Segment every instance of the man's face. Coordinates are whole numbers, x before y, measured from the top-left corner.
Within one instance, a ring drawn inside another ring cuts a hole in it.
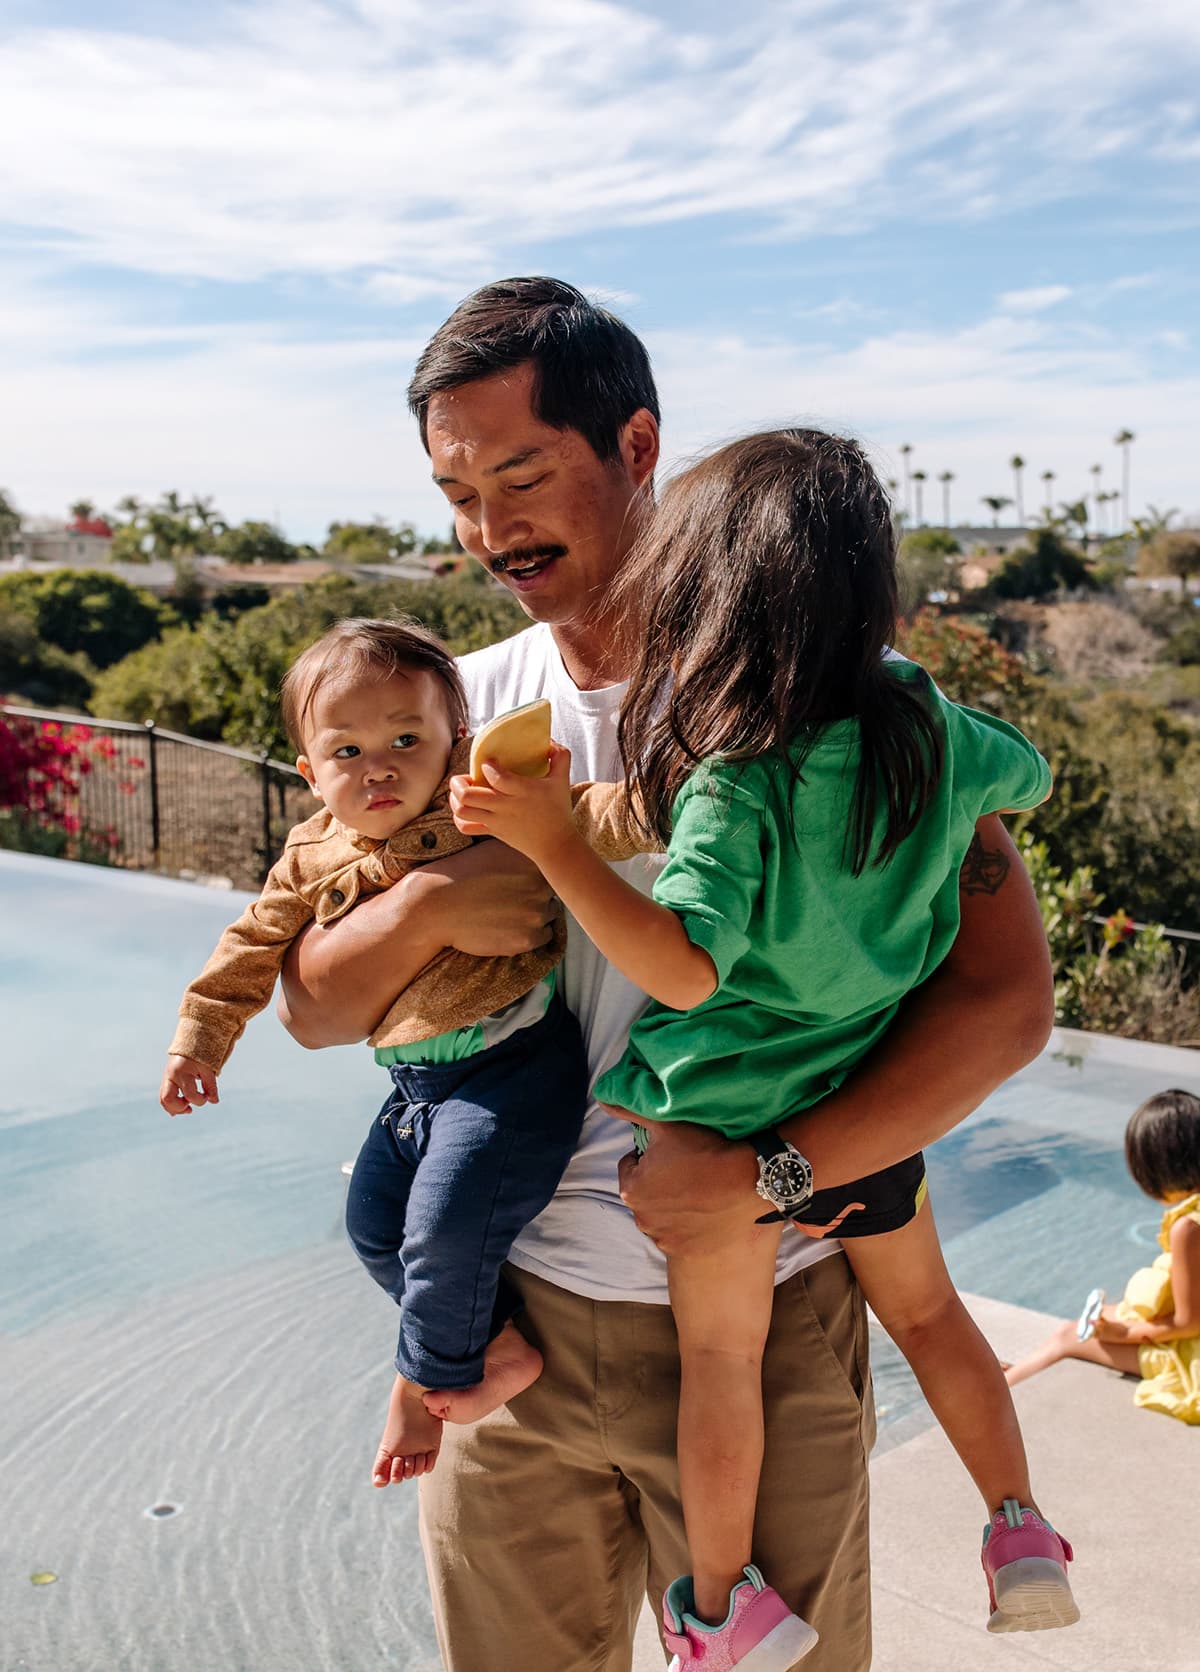
[[[633,418],[622,434],[621,454],[603,463],[579,431],[554,429],[535,416],[531,402],[534,368],[529,364],[433,396],[427,411],[427,436],[434,477],[454,509],[456,531],[463,548],[503,582],[533,619],[554,625],[583,621],[606,591],[635,538],[648,496],[638,492],[652,474],[657,454],[657,430],[648,412]]]

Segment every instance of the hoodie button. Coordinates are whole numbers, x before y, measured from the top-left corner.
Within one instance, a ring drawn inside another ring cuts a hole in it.
[[[435,833],[431,831],[426,831],[421,838],[421,844],[424,849],[431,849],[437,846],[437,837]]]
[[[345,902],[345,895],[342,890],[335,888],[330,891],[330,900],[333,905],[339,906]]]

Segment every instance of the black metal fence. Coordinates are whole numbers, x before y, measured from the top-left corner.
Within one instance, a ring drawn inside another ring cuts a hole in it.
[[[173,874],[227,878],[236,887],[257,888],[281,850],[289,828],[316,810],[310,790],[294,766],[267,756],[166,731],[153,724],[96,719],[0,704],[0,716],[62,743],[70,751],[72,787],[56,796],[69,831],[67,852],[79,857],[101,858],[118,865]]]

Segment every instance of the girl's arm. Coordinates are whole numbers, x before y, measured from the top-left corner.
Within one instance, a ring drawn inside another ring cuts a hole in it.
[[[674,1009],[690,1009],[710,997],[717,987],[716,967],[707,952],[692,943],[677,915],[631,887],[591,850],[574,826],[570,796],[570,751],[555,745],[549,775],[541,779],[522,777],[485,762],[486,786],[478,786],[462,775],[451,780],[450,803],[458,828],[465,834],[496,836],[530,858],[604,957],[651,997]]]
[[[1097,1321],[1097,1337],[1102,1340],[1119,1339],[1134,1345],[1158,1344],[1200,1335],[1200,1224],[1188,1216],[1175,1222],[1170,1234],[1171,1282],[1174,1305],[1172,1315],[1150,1320],[1137,1320],[1126,1323],[1101,1319]]]

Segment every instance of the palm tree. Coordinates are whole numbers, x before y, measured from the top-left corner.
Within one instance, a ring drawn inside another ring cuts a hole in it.
[[[1025,519],[1023,503],[1022,476],[1026,461],[1018,454],[1014,454],[1009,461],[1010,467],[1013,473],[1018,524],[1024,525]]]
[[[913,471],[913,481],[915,485],[915,522],[918,527],[923,526],[923,485],[927,478],[927,473],[923,470]]]
[[[1045,510],[1049,518],[1052,509],[1051,492],[1051,486],[1055,478],[1055,472],[1048,469],[1041,472],[1041,478],[1045,486]]]
[[[88,522],[95,516],[95,503],[85,498],[73,502],[68,508],[70,516],[73,522]]]
[[[136,520],[142,509],[141,501],[137,495],[127,494],[117,502],[117,510],[123,514],[132,522]]]
[[[948,529],[950,525],[950,485],[955,478],[953,472],[947,470],[940,473],[938,480],[942,487],[943,503],[943,525]]]
[[[1159,535],[1169,531],[1171,522],[1179,513],[1177,508],[1163,509],[1151,504],[1146,507],[1147,514],[1143,518],[1134,519],[1132,526],[1140,545],[1147,545]]]
[[[910,472],[909,461],[914,446],[908,442],[901,444],[899,450],[903,460],[905,512],[906,516],[911,514]]]
[[[1086,556],[1088,541],[1088,506],[1086,496],[1075,502],[1062,502],[1060,508],[1067,523],[1077,528],[1079,542]]]
[[[992,528],[998,527],[998,520],[1000,512],[1013,502],[1010,498],[1003,496],[982,496],[982,502],[988,506],[992,513]]]
[[[1101,533],[1100,523],[1099,500],[1102,465],[1097,463],[1088,468],[1093,480],[1092,494],[1093,508],[1093,514],[1096,525],[1097,535]]]
[[[1127,530],[1131,527],[1129,498],[1130,486],[1130,447],[1135,438],[1134,433],[1123,427],[1114,438],[1114,444],[1122,448],[1122,529]]]

